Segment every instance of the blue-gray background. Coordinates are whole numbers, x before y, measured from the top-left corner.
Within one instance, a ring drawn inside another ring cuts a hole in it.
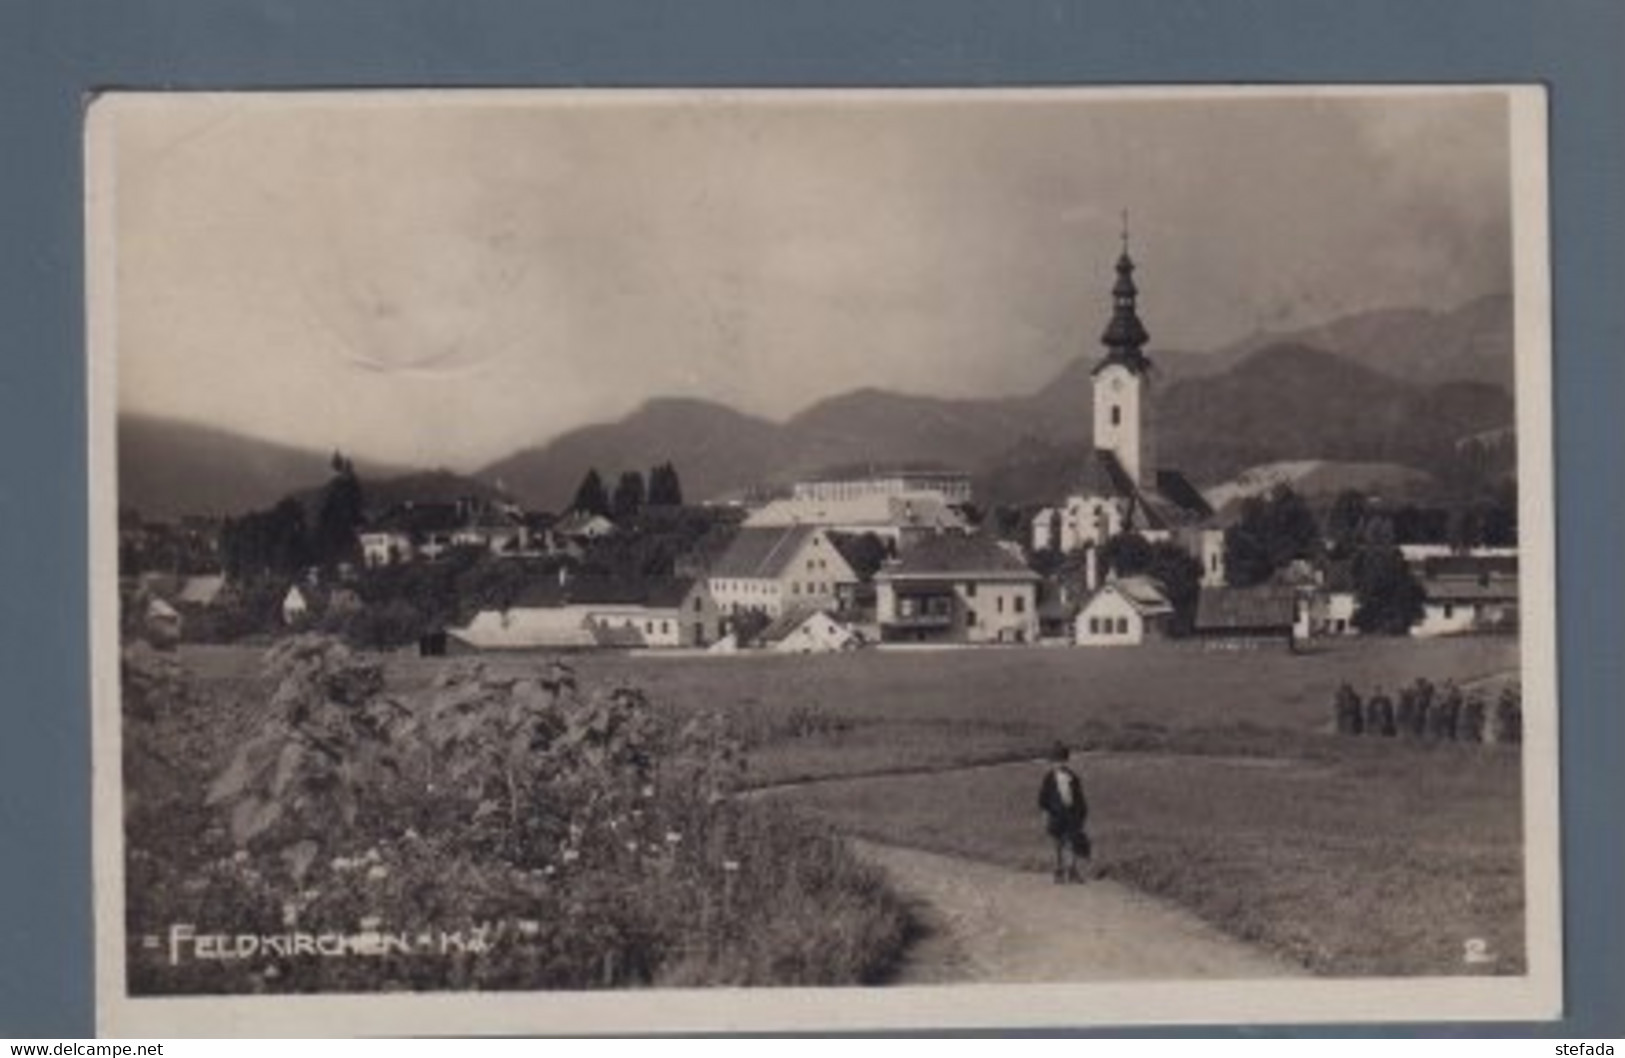
[[[1219,82],[1543,81],[1551,87],[1561,648],[1567,1020],[1550,1026],[1392,1026],[1394,1033],[1625,1035],[1625,830],[1618,810],[1625,805],[1625,689],[1621,682],[1625,457],[1619,418],[1625,392],[1625,166],[1625,4],[1606,0],[1149,0],[1134,2],[879,0],[578,0],[555,3],[513,0],[150,0],[0,0],[0,571],[0,1036],[84,1036],[93,1031],[82,273],[81,110],[85,94],[101,88],[215,88],[455,85],[934,85]]]

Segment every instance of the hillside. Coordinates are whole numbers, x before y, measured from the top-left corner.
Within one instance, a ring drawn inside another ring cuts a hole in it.
[[[1216,485],[1251,467],[1290,461],[1395,464],[1433,472],[1462,439],[1511,426],[1511,301],[1492,296],[1443,312],[1406,308],[1360,313],[1292,334],[1261,334],[1213,352],[1153,351],[1160,463],[1180,468],[1198,485]],[[488,465],[470,478],[417,479],[436,498],[497,488],[530,507],[557,510],[567,506],[588,467],[612,481],[620,472],[673,462],[690,500],[731,496],[844,464],[929,462],[967,469],[977,477],[977,494],[986,504],[1046,502],[1065,491],[1092,434],[1092,352],[1066,365],[1049,384],[1030,394],[986,399],[947,399],[865,388],[821,400],[780,425],[703,399],[654,398],[618,421],[581,427]],[[127,415],[120,422],[121,501],[157,518],[184,512],[234,513],[325,482],[328,454],[252,440],[224,431]],[[402,469],[361,466],[364,480],[398,476]]]
[[[331,453],[268,442],[221,429],[134,413],[120,414],[117,426],[118,501],[121,508],[134,509],[147,519],[170,520],[185,514],[233,515],[268,506],[288,495],[319,486],[329,478]],[[365,478],[400,474],[400,468],[358,462],[358,470]]]
[[[1364,463],[1307,460],[1275,463],[1248,468],[1233,478],[1205,489],[1204,496],[1216,512],[1222,514],[1248,497],[1264,495],[1283,484],[1307,499],[1333,498],[1342,491],[1351,489],[1388,499],[1404,499],[1426,489],[1431,481],[1431,476],[1414,468],[1388,463]]]
[[[1211,373],[1227,369],[1256,352],[1277,345],[1303,345],[1334,353],[1401,381],[1423,386],[1436,386],[1451,382],[1474,382],[1494,384],[1510,391],[1514,388],[1513,333],[1513,304],[1509,295],[1484,296],[1446,311],[1409,308],[1380,309],[1347,315],[1317,326],[1289,331],[1259,333],[1208,354],[1205,365]],[[1182,368],[1202,367],[1202,361],[1181,362]]]
[[[719,403],[688,399],[653,399],[620,421],[571,430],[540,447],[520,451],[478,471],[475,478],[500,486],[534,508],[558,511],[568,506],[588,468],[596,468],[611,488],[621,471],[634,470],[646,473],[653,465],[670,461],[678,468],[686,499],[702,499],[771,477],[784,460],[783,428],[765,420],[747,416]]]
[[[1029,396],[988,400],[951,400],[865,389],[819,402],[782,425],[743,415],[723,405],[693,400],[653,400],[623,420],[569,432],[548,445],[516,454],[479,472],[480,480],[501,483],[531,505],[555,509],[567,504],[587,467],[609,476],[670,459],[678,466],[688,497],[700,499],[738,492],[753,485],[776,484],[835,465],[927,461],[970,469],[978,480],[977,494],[988,504],[1040,502],[1064,493],[1092,433],[1089,371],[1082,362],[1069,366],[1049,385]],[[1188,358],[1175,360],[1184,378],[1164,371],[1156,405],[1161,463],[1181,468],[1198,485],[1220,482],[1249,467],[1290,460],[1401,464],[1427,471],[1453,449],[1458,439],[1512,423],[1511,397],[1497,386],[1466,381],[1421,388],[1341,356],[1288,343],[1253,352],[1221,372],[1190,377]]]

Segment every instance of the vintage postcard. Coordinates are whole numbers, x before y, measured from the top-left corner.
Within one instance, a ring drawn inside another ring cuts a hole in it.
[[[829,1030],[1555,1018],[1562,1004],[1545,96],[1524,86],[928,90],[108,93],[86,110],[98,997],[102,1033],[153,1036]]]

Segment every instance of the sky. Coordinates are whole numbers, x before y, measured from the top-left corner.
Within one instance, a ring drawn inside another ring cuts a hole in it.
[[[111,231],[100,233],[116,258],[112,299],[120,408],[213,425],[264,438],[383,461],[469,470],[583,424],[619,419],[653,396],[698,396],[781,421],[824,397],[865,386],[952,397],[1031,393],[1080,356],[1097,356],[1126,209],[1151,350],[1209,351],[1256,332],[1315,324],[1349,312],[1397,305],[1441,309],[1511,289],[1508,109],[1503,94],[1459,91],[1372,94],[1122,93],[393,93],[124,96],[106,105]]]

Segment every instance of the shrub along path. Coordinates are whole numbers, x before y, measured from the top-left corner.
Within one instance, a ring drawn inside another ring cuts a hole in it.
[[[959,857],[855,839],[850,843],[859,856],[883,869],[899,892],[917,901],[932,933],[910,950],[894,981],[900,984],[960,982],[1039,982],[1248,978],[1304,974],[1303,970],[1224,935],[1191,914],[1105,878],[1079,885],[1056,885],[1046,873],[1022,871]]]

